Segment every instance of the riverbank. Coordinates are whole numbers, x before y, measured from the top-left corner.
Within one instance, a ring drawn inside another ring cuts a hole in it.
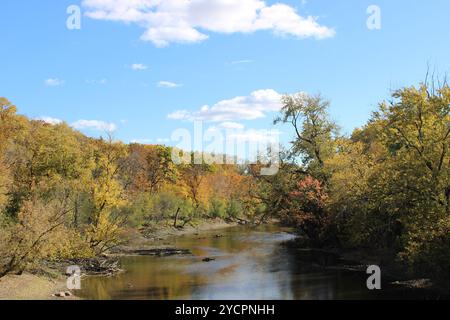
[[[220,236],[220,230],[238,226],[238,223],[234,223],[226,222],[220,219],[203,221],[194,226],[190,225],[180,228],[169,227],[167,226],[158,228],[151,230],[145,230],[144,232],[136,230],[129,230],[127,243],[112,249],[108,256],[117,256],[132,255],[139,251],[156,252],[161,252],[161,250],[167,250],[168,253],[172,252],[176,254],[178,251],[182,252],[171,243],[171,239],[186,236],[200,234],[204,232],[218,231],[218,236]]]
[[[72,296],[62,297],[54,296],[62,292],[67,292],[66,277],[63,271],[68,266],[74,264],[74,261],[67,261],[68,262],[51,263],[41,266],[39,270],[34,273],[25,273],[21,275],[8,275],[0,279],[0,300],[76,300],[81,298],[76,297],[76,291],[71,291]],[[183,228],[164,227],[153,230],[144,236],[137,230],[128,230],[128,239],[127,243],[111,250],[102,261],[112,261],[115,257],[131,255],[135,254],[140,251],[144,251],[148,254],[159,253],[154,255],[166,255],[163,253],[178,254],[182,254],[186,252],[180,251],[170,243],[171,239],[191,235],[200,234],[203,232],[209,232],[217,230],[219,235],[219,231],[228,228],[237,226],[237,223],[228,223],[218,219],[216,220],[203,221],[194,227],[190,225]],[[89,276],[92,272],[88,270],[81,271]],[[105,275],[111,275],[110,271],[106,268]],[[90,261],[80,261],[82,265]],[[96,261],[102,259],[92,259]]]
[[[41,275],[36,275],[28,273],[25,273],[21,275],[8,275],[0,279],[0,300],[62,300],[60,299],[68,300],[76,300],[80,299],[72,295],[62,298],[54,295],[62,292],[67,293],[66,278],[61,275],[54,278],[49,276]]]

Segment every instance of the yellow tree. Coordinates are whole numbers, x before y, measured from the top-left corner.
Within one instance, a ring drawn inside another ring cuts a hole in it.
[[[122,175],[125,176],[126,184],[126,188],[131,190],[133,192],[147,192],[151,194],[157,193],[167,182],[174,182],[175,178],[175,168],[171,158],[171,149],[164,146],[158,146],[133,144],[129,146],[129,154]]]
[[[383,140],[391,155],[385,167],[388,171],[390,184],[385,186],[386,202],[392,204],[402,214],[402,221],[406,228],[404,241],[406,246],[404,256],[417,267],[430,273],[444,275],[450,278],[449,270],[450,260],[448,253],[450,249],[450,209],[449,205],[450,191],[450,157],[449,153],[450,141],[450,87],[445,83],[439,86],[423,84],[418,88],[412,87],[399,90],[393,94],[393,101],[381,104],[379,112],[375,114],[375,119],[381,122],[385,129],[383,133]]]
[[[7,99],[0,97],[0,211],[5,203],[6,199],[6,192],[9,184],[11,180],[9,170],[5,161],[4,155],[10,139],[14,132],[14,126],[13,124],[16,111],[16,107],[10,103]]]
[[[123,187],[118,179],[121,166],[126,155],[126,147],[121,143],[113,141],[112,136],[106,141],[101,140],[94,141],[93,160],[94,158],[90,185],[91,210],[90,223],[87,232],[88,240],[91,247],[99,254],[104,252],[120,243],[121,226],[124,221],[124,217],[114,211],[116,211],[126,204]]]
[[[201,187],[204,180],[206,176],[214,170],[214,166],[207,164],[204,160],[202,156],[201,158],[202,162],[198,164],[194,163],[194,159],[199,156],[193,153],[191,153],[192,162],[188,164],[183,164],[178,167],[178,169],[181,179],[181,184],[186,188],[188,196],[193,202],[195,206],[195,210],[198,211],[202,203]]]

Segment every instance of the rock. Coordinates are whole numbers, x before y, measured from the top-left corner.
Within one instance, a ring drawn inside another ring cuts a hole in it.
[[[57,297],[66,297],[66,293],[64,292],[57,292],[59,293],[55,293],[54,296]]]
[[[66,291],[65,294],[66,297],[70,297],[74,295],[69,291]]]
[[[209,262],[217,260],[214,258],[211,258],[207,257],[209,258],[205,258],[201,261],[205,262]]]

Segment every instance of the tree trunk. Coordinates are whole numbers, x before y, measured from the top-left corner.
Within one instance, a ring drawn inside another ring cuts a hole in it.
[[[75,228],[78,228],[78,218],[79,214],[78,209],[78,199],[75,200],[74,211],[74,219],[73,223]]]
[[[174,228],[177,228],[177,223],[179,216],[181,208],[178,208],[176,214],[175,213],[174,226],[173,224]]]

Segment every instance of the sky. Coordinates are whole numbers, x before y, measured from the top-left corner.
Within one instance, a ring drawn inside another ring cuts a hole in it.
[[[0,36],[2,49],[0,53],[0,96],[6,97],[17,106],[20,114],[54,123],[62,121],[91,136],[104,135],[105,131],[114,131],[115,138],[128,142],[175,145],[171,135],[179,128],[193,130],[194,121],[203,121],[204,130],[233,129],[236,137],[259,140],[271,129],[284,142],[293,136],[288,127],[273,127],[273,120],[280,108],[280,95],[298,92],[319,93],[331,102],[330,114],[346,134],[365,123],[381,101],[388,98],[391,91],[404,86],[416,85],[423,81],[428,67],[442,74],[450,72],[450,2],[446,0],[337,0],[265,0],[43,0],[39,1],[1,0]],[[80,28],[76,28],[77,12],[80,8]]]

